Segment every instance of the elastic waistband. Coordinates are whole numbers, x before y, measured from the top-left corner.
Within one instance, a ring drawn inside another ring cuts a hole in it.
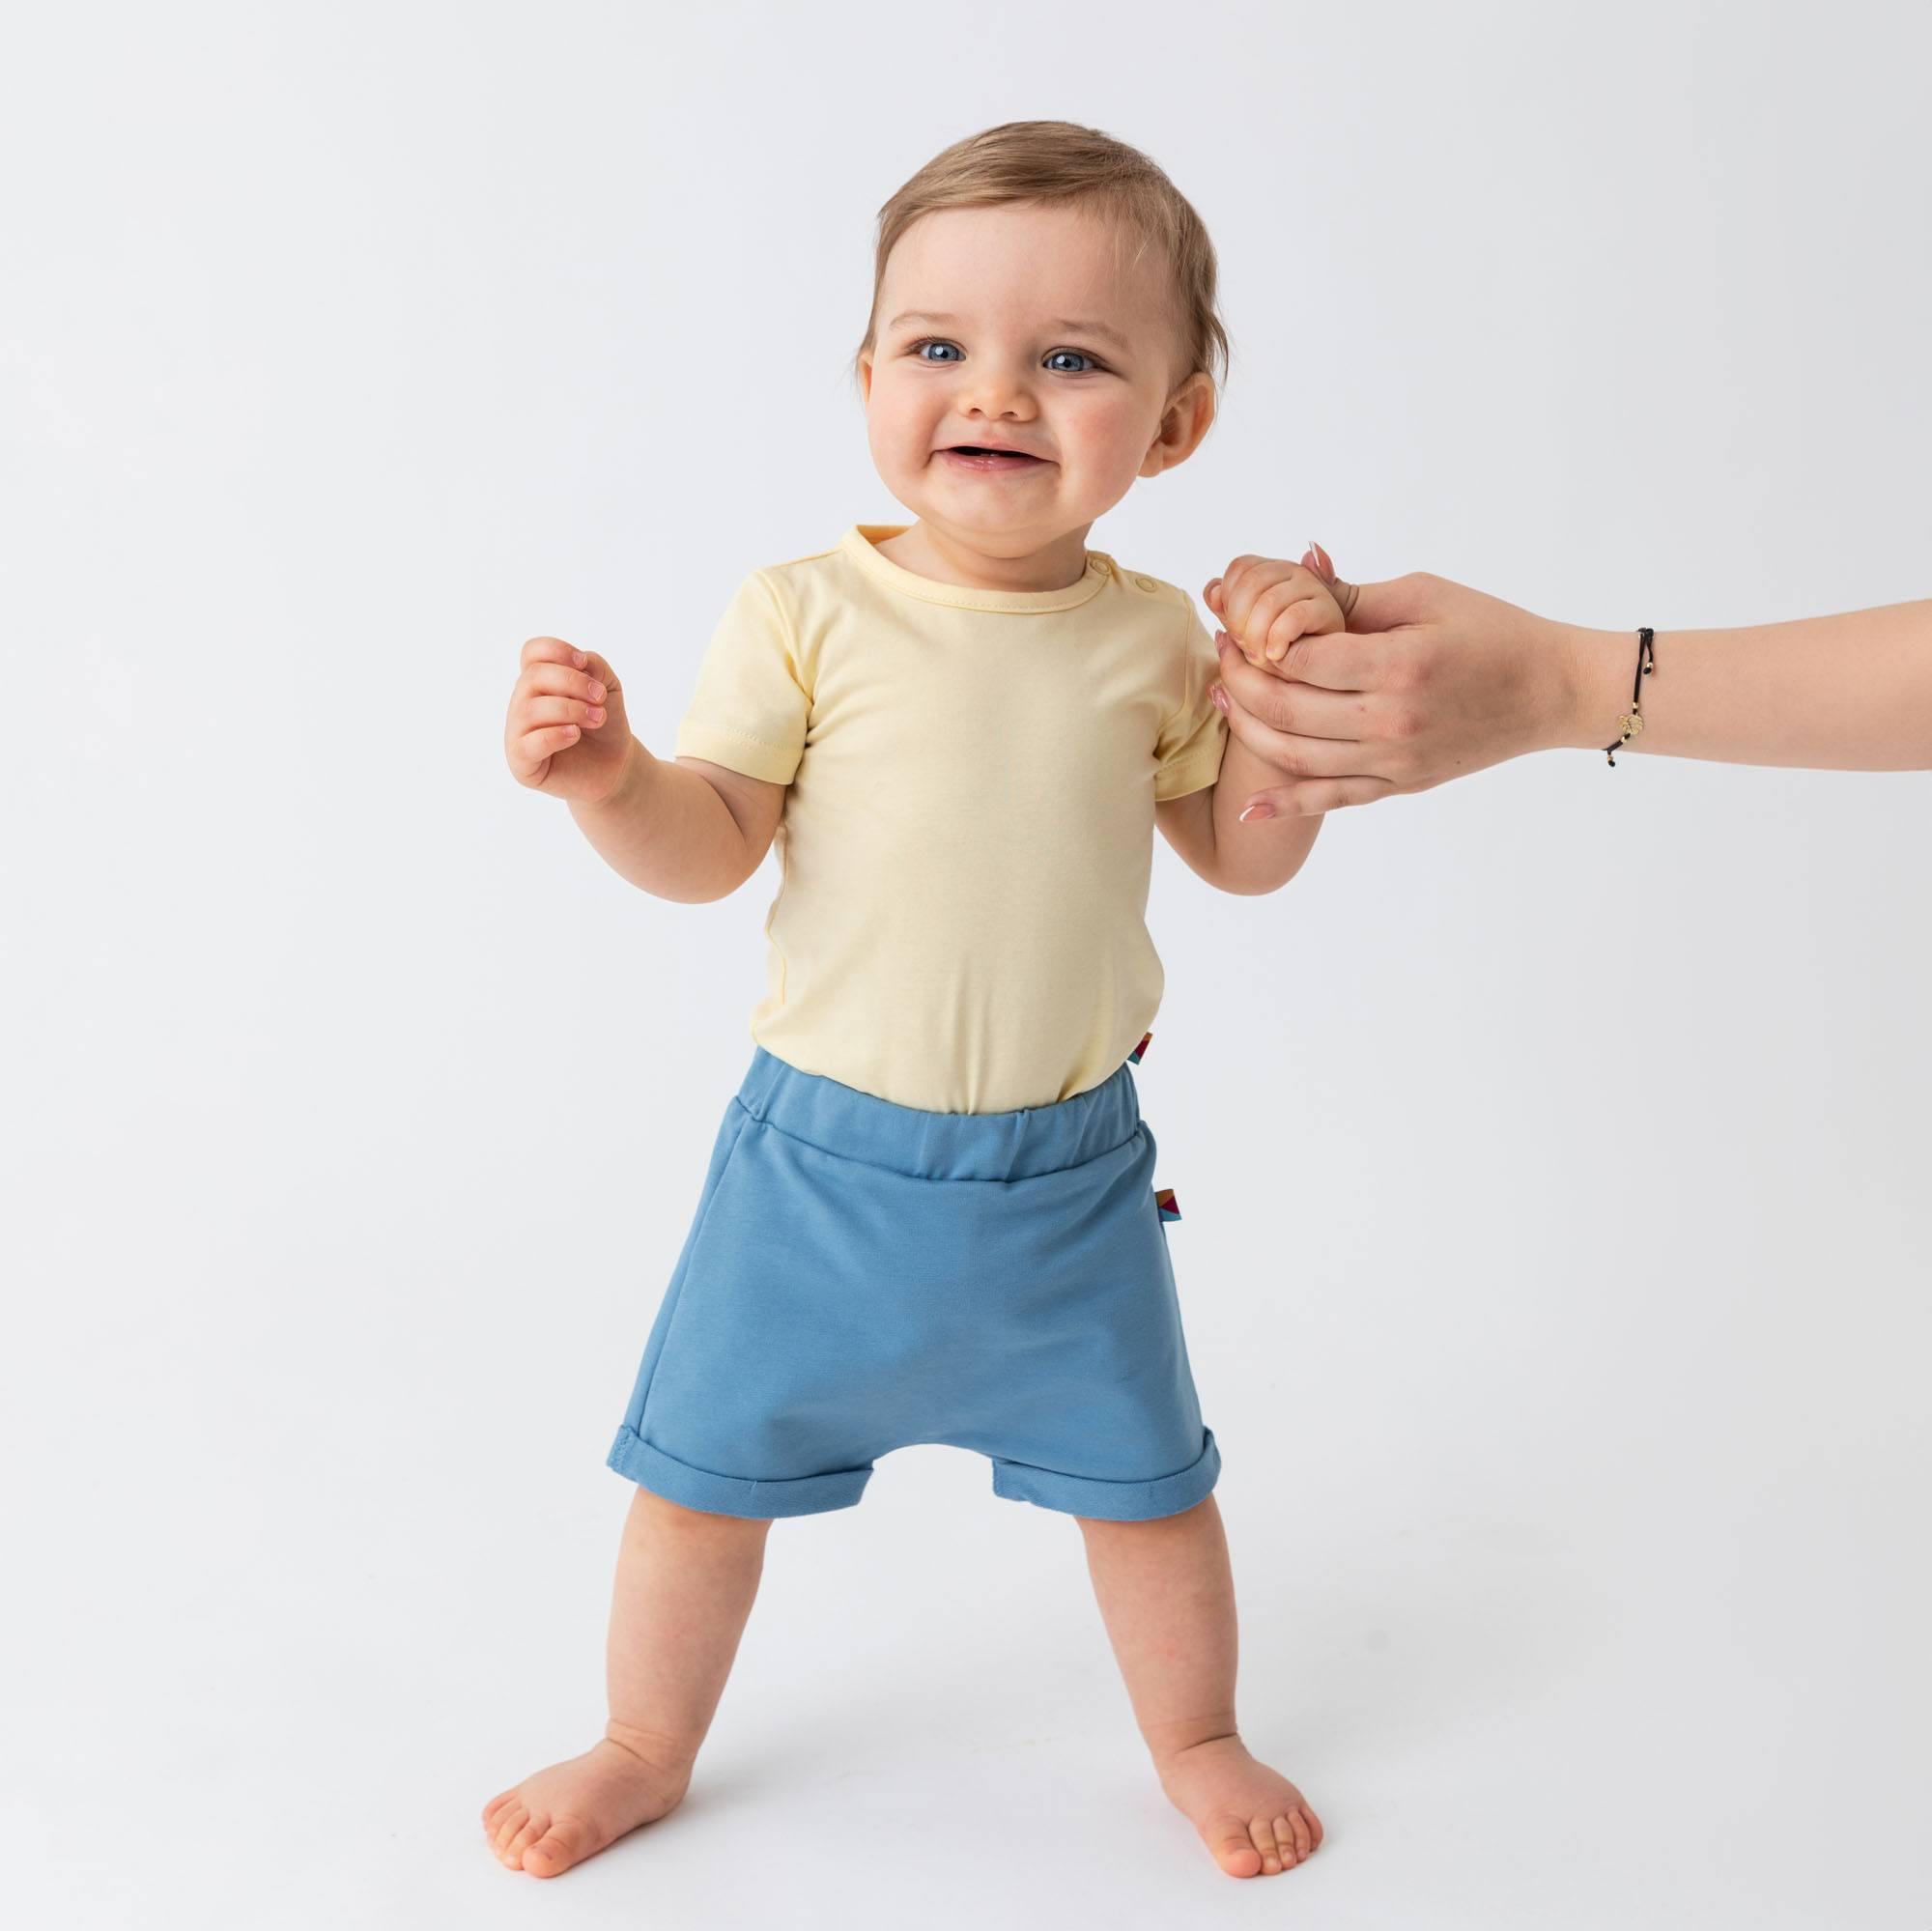
[[[907,1107],[790,1065],[758,1046],[736,1098],[756,1119],[831,1153],[916,1177],[939,1179],[1018,1179],[1078,1166],[1111,1151],[1133,1138],[1141,1125],[1137,1095],[1128,1062],[1096,1088],[1040,1107],[987,1114],[942,1113]]]

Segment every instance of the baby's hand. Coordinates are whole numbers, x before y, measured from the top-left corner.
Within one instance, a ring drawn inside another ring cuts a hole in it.
[[[1347,618],[1329,586],[1325,556],[1313,545],[1298,563],[1246,554],[1233,559],[1225,574],[1207,583],[1203,597],[1250,664],[1282,675],[1279,666],[1290,644],[1298,638],[1345,631]]]
[[[520,673],[511,695],[503,743],[510,769],[520,783],[576,802],[599,804],[614,792],[624,774],[632,739],[618,679],[600,654],[582,651],[553,637],[536,637],[523,645]]]

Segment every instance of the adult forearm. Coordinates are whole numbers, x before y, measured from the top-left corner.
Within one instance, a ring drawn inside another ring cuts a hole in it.
[[[724,798],[699,772],[655,757],[633,737],[623,778],[610,797],[597,805],[571,802],[571,814],[597,852],[626,880],[660,897],[682,902],[703,902],[728,895],[755,867],[744,836]]]
[[[1625,748],[1630,752],[1766,765],[1871,770],[1932,769],[1932,599],[1752,627],[1719,630],[1656,630],[1654,673],[1641,680],[1642,731]],[[1551,746],[1605,747],[1618,738],[1619,721],[1630,706],[1638,652],[1634,632],[1564,629],[1569,700]]]

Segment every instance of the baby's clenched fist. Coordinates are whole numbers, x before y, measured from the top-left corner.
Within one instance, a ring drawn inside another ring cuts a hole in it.
[[[1345,631],[1346,617],[1321,567],[1327,559],[1313,546],[1299,563],[1245,554],[1233,560],[1224,575],[1209,581],[1203,597],[1250,664],[1286,677],[1283,662],[1292,644],[1300,638]]]
[[[633,741],[624,707],[620,684],[608,663],[597,652],[584,652],[554,637],[536,637],[525,642],[508,708],[504,744],[509,768],[520,783],[574,802],[599,804],[615,792],[624,778]]]

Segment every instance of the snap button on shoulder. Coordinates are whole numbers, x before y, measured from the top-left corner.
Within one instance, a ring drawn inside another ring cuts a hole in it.
[[[1145,575],[1136,574],[1133,581],[1142,591],[1152,592],[1156,587],[1154,580]]]

